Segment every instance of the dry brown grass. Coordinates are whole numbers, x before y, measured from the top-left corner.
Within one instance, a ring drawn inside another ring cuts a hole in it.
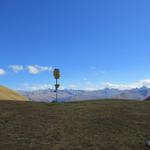
[[[71,103],[49,104],[29,102],[5,101],[0,101],[0,150],[147,150],[150,148],[144,147],[144,140],[150,137],[150,102],[124,101],[109,101],[105,100],[103,101],[95,101],[83,102]]]
[[[27,101],[28,99],[27,98],[14,91],[2,86],[0,86],[0,100],[12,100]]]

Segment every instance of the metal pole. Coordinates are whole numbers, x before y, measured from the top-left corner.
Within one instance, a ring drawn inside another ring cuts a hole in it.
[[[56,89],[56,103],[58,98],[57,97],[57,86]],[[57,78],[56,80],[56,86],[57,84]]]

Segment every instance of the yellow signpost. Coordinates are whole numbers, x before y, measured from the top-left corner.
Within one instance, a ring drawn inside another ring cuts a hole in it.
[[[56,80],[55,88],[56,96],[56,103],[58,100],[58,89],[60,86],[58,83],[58,79],[60,79],[60,70],[56,68],[57,69],[54,69],[53,73],[54,77]]]

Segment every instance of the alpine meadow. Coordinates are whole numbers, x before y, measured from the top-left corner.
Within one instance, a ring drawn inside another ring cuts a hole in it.
[[[0,150],[150,150],[150,64],[149,60],[150,52],[150,0],[144,0],[56,0],[0,0]]]

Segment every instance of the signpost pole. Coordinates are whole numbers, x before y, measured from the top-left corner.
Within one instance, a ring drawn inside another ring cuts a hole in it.
[[[55,88],[56,96],[56,100],[54,101],[58,102],[58,88],[61,86],[58,84],[58,80],[60,77],[60,70],[55,68],[53,73],[54,77],[56,80]]]
[[[57,96],[58,92],[57,94],[58,89],[56,87],[56,101],[57,103],[58,95]],[[57,78],[56,80],[56,86],[57,84]]]

